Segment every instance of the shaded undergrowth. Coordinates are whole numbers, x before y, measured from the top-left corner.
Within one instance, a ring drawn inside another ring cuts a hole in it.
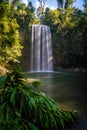
[[[0,81],[1,82],[0,87],[0,130],[50,130],[57,129],[57,130],[62,128],[66,126],[65,125],[72,123],[74,123],[76,118],[76,114],[71,112],[65,111],[59,108],[58,103],[51,98],[47,96],[43,93],[39,91],[38,86],[41,83],[36,81],[35,81],[32,83],[26,83],[28,82],[24,79],[23,75],[20,70],[14,70],[11,72],[7,73],[7,75],[1,78]]]

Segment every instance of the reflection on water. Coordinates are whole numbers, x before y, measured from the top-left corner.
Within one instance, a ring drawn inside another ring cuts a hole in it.
[[[45,93],[53,98],[60,103],[61,107],[67,110],[77,110],[81,116],[85,116],[86,119],[87,117],[87,76],[86,74],[68,73],[60,72],[62,73],[33,73],[29,74],[31,78],[34,77],[32,78],[37,78],[43,81],[44,83],[42,87],[41,86],[42,91],[46,92]]]

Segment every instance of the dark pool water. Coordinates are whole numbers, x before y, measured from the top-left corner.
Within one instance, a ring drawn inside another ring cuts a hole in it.
[[[43,82],[43,85],[39,88],[48,95],[53,98],[60,104],[63,109],[70,111],[78,111],[79,115],[79,119],[78,123],[71,127],[65,129],[68,130],[87,130],[87,74],[77,73],[73,73],[59,72],[56,72],[52,73],[30,73],[29,76],[30,78],[34,78],[39,79]]]

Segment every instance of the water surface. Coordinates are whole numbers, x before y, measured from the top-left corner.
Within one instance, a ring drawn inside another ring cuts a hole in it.
[[[84,109],[84,112],[87,112],[85,109],[86,109],[87,103],[87,76],[86,74],[70,73],[66,73],[63,72],[59,73],[33,73],[29,74],[31,78],[41,79],[39,80],[43,81],[43,84],[41,88],[45,93],[53,98],[61,104],[68,108],[69,106],[69,109],[74,109],[80,111],[80,113],[83,113],[82,109]]]
[[[39,79],[42,81],[43,81],[43,85],[41,86],[41,90],[51,97],[55,99],[61,106],[63,109],[71,111],[77,110],[79,114],[79,115],[82,119],[84,123],[85,121],[86,129],[84,126],[84,129],[80,127],[79,129],[78,128],[76,129],[75,128],[71,130],[73,130],[87,130],[87,123],[86,125],[87,121],[87,76],[86,74],[78,73],[72,73],[60,72],[58,73],[33,73],[29,74],[29,77]]]

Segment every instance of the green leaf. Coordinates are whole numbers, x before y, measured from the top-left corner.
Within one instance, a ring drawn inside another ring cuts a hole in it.
[[[17,93],[16,88],[13,88],[11,92],[10,101],[14,106],[15,104],[16,100],[15,96],[16,98],[16,91]]]

